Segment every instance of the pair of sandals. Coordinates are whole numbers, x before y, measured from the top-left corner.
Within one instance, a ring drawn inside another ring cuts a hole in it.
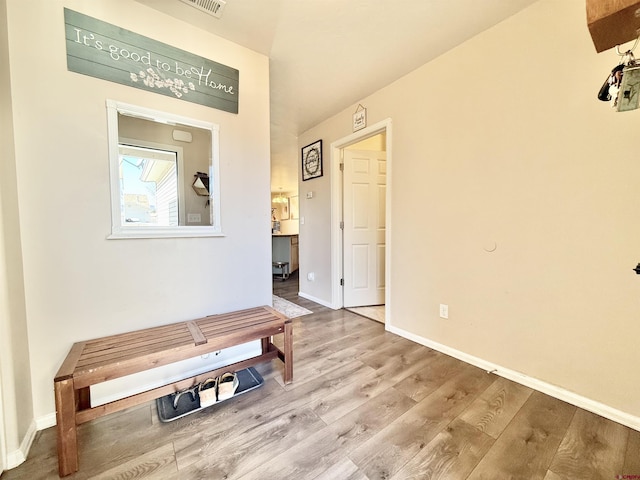
[[[173,408],[177,410],[180,397],[186,394],[190,394],[192,400],[194,403],[199,396],[201,408],[207,407],[216,403],[233,397],[239,385],[239,382],[236,373],[227,372],[219,377],[206,379],[204,382],[197,384],[190,388],[174,393]]]
[[[239,385],[239,382],[236,373],[227,372],[216,378],[210,378],[199,384],[199,394],[201,407],[206,407],[233,397]]]

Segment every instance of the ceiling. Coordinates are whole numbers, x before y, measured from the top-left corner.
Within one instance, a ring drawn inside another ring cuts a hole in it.
[[[297,192],[298,174],[298,135],[348,107],[356,107],[363,98],[533,3],[538,0],[228,0],[220,20],[178,0],[136,0],[143,4],[219,36],[270,57],[271,147],[271,191]]]

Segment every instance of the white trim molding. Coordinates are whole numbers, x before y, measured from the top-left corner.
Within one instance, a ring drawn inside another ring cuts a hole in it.
[[[640,418],[560,387],[493,363],[412,333],[400,328],[387,324],[386,330],[407,339],[485,370],[489,374],[495,374],[553,397],[638,431],[640,431]]]
[[[35,438],[38,429],[35,421],[32,421],[24,437],[18,450],[12,452],[8,452],[7,457],[7,469],[11,469],[16,467],[23,463],[26,459],[29,451]]]
[[[302,292],[298,292],[298,296],[314,302],[331,309],[336,310],[337,310],[343,307],[340,306],[336,306],[330,303],[323,300],[307,294]]]
[[[223,237],[222,229],[220,201],[221,197],[220,184],[219,125],[207,121],[189,118],[169,113],[106,99],[108,138],[108,149],[110,168],[110,180],[112,221],[111,234],[106,236],[109,239],[148,238],[214,237]],[[201,129],[209,131],[211,135],[211,155],[208,174],[210,179],[210,226],[190,226],[186,225],[172,226],[160,226],[125,223],[121,206],[120,167],[120,138],[118,128],[118,118],[120,114],[134,117],[158,123],[173,125],[182,125]]]
[[[37,418],[36,417],[35,424],[35,428],[39,431],[55,426],[57,423],[56,414],[57,413],[53,412]]]

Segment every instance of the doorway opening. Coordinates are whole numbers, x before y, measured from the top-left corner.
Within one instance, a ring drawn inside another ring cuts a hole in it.
[[[387,119],[337,141],[331,144],[332,166],[332,223],[332,262],[333,282],[332,295],[334,308],[345,308],[389,325],[390,286],[389,282],[390,272],[389,254],[390,250],[391,119]]]

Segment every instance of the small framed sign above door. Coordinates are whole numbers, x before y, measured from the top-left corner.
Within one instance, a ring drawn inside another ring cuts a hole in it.
[[[366,113],[366,109],[360,103],[353,115],[353,133],[366,127],[367,119]]]

